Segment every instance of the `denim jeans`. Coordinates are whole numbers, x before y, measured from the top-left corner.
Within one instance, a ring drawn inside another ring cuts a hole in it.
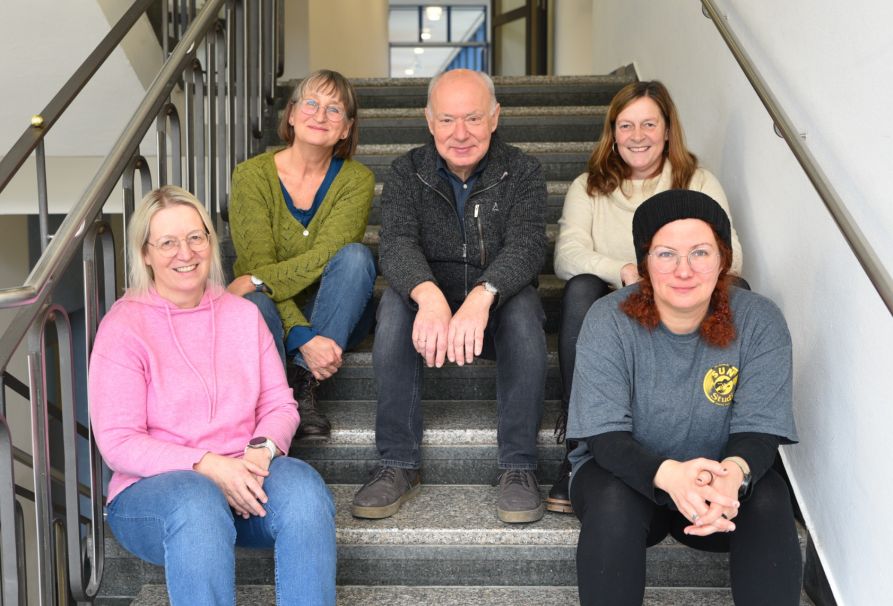
[[[372,296],[376,274],[374,258],[367,247],[358,243],[350,243],[341,248],[328,263],[322,275],[318,289],[308,300],[302,310],[318,334],[333,339],[344,351],[354,347],[369,333],[374,319]],[[246,295],[260,310],[277,346],[281,358],[285,364],[286,354],[284,344],[285,335],[280,315],[274,301],[263,292],[253,292]],[[307,368],[302,356],[299,351],[292,360],[295,364]]]
[[[274,459],[263,487],[268,497],[265,517],[252,516],[247,520],[234,515],[220,489],[208,478],[194,471],[173,471],[141,479],[116,496],[107,508],[108,524],[120,544],[139,558],[164,567],[170,600],[173,605],[235,605],[235,546],[274,549],[277,605],[316,605],[333,606],[335,602],[336,550],[333,500],[323,480],[315,470],[303,461],[282,456]]]
[[[542,414],[546,368],[546,344],[543,326],[544,314],[537,292],[532,286],[527,286],[491,313],[485,334],[483,357],[497,360],[497,416],[498,466],[502,469],[535,469],[537,462],[537,437]],[[378,401],[376,423],[376,443],[383,464],[394,467],[416,469],[421,466],[420,446],[423,430],[421,399],[424,360],[415,350],[411,341],[412,328],[416,312],[390,287],[384,294],[379,305],[373,351],[373,363],[378,390]]]

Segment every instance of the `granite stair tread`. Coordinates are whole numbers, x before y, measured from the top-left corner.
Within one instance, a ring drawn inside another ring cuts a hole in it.
[[[591,153],[594,145],[592,141],[571,141],[569,142],[516,142],[511,144],[528,154]],[[419,144],[407,143],[397,144],[358,144],[356,156],[399,156],[419,146]]]
[[[425,427],[421,445],[496,445],[496,422],[497,416],[495,400],[428,400],[422,402]],[[342,445],[373,445],[375,440],[376,400],[331,401],[319,400],[319,407],[331,421],[333,428],[326,445],[330,447]],[[544,409],[538,439],[539,444],[555,444],[553,433],[554,420],[560,409],[560,402],[556,400],[544,401]],[[308,445],[317,446],[319,441],[309,440],[295,440],[294,446]]]
[[[577,106],[562,105],[558,106],[525,106],[500,108],[500,120],[507,117],[530,116],[536,117],[549,116],[603,116],[607,114],[607,106]],[[425,118],[425,107],[392,107],[390,108],[360,108],[357,115],[362,119],[385,118]]]
[[[579,606],[577,587],[573,586],[480,586],[474,587],[452,586],[401,586],[343,585],[337,587],[337,606],[469,606],[529,606],[539,604],[554,606]],[[733,606],[730,588],[649,588],[645,590],[643,606]],[[258,606],[275,604],[275,588],[269,585],[242,585],[237,588],[236,606]],[[132,606],[160,606],[169,604],[165,585],[145,585],[133,602]],[[813,606],[813,602],[805,595],[801,593],[800,606]]]
[[[546,186],[547,186],[547,195],[565,196],[571,183],[566,181],[547,181]],[[381,195],[383,188],[383,182],[376,182],[374,192],[376,197]]]

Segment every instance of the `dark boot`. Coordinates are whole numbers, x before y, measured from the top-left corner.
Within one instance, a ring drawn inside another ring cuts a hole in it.
[[[295,438],[327,438],[331,431],[331,424],[324,414],[318,410],[316,392],[319,382],[310,371],[299,366],[295,365],[288,368],[289,383],[292,387],[295,399],[298,403],[300,422]]]
[[[569,492],[569,482],[571,470],[571,466],[566,454],[559,468],[558,476],[553,485],[545,502],[546,509],[553,512],[564,513],[573,513]]]

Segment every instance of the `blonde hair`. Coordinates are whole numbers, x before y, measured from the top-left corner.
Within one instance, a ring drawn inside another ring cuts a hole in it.
[[[192,207],[199,215],[209,238],[210,262],[209,282],[222,287],[225,282],[217,235],[209,215],[203,204],[189,192],[177,186],[169,185],[154,189],[141,200],[129,222],[127,233],[129,261],[129,292],[136,294],[145,294],[154,283],[153,271],[144,261],[149,234],[151,221],[155,214],[163,209],[179,206]]]

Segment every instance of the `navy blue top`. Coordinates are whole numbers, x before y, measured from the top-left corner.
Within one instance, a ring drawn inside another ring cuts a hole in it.
[[[310,223],[321,205],[331,185],[344,163],[344,158],[333,157],[324,179],[314,197],[313,203],[309,209],[303,210],[296,208],[293,200],[280,179],[280,185],[285,201],[286,206],[291,214],[306,228]],[[312,326],[295,326],[290,330],[285,343],[286,351],[290,354],[295,353],[299,347],[318,335],[317,331]]]

